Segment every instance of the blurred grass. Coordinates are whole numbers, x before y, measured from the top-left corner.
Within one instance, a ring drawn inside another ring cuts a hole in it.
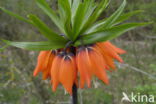
[[[37,52],[28,51],[24,51],[16,48],[11,47],[6,50],[0,53],[0,104],[64,104],[70,101],[69,95],[64,93],[63,87],[62,89],[61,85],[55,93],[51,91],[51,86],[49,81],[41,81],[41,75],[35,78],[32,77],[32,74],[36,61]],[[156,0],[128,0],[128,3],[126,11],[130,11],[140,9],[145,11],[141,14],[139,14],[131,19],[129,21],[151,21],[155,22],[152,25],[142,28],[137,29],[127,33],[125,35],[118,38],[113,41],[117,46],[121,47],[127,51],[127,54],[122,56],[126,63],[150,74],[156,77],[156,40],[156,17]],[[119,67],[117,71],[109,73],[110,81],[110,85],[106,86],[99,81],[95,80],[94,79],[92,88],[79,91],[79,104],[90,104],[120,104],[122,96],[122,92],[126,92],[128,95],[132,92],[145,94],[147,95],[151,94],[156,95],[156,80],[152,79],[147,76],[133,70],[129,67]],[[44,40],[44,38],[31,26],[5,14],[0,11],[0,38],[3,38],[11,40],[26,40],[31,41]],[[29,13],[33,13],[36,14],[50,26],[55,28],[46,15],[45,16],[41,10],[36,6],[34,1],[20,0],[0,0],[0,6],[4,7],[15,12],[21,14],[19,15],[25,16]],[[104,13],[101,17],[109,16],[109,14],[115,11],[121,0],[112,1],[112,3],[107,12]],[[51,5],[55,6],[55,0],[47,0]]]

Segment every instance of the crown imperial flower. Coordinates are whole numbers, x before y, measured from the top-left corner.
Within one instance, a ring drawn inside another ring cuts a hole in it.
[[[115,69],[114,60],[115,59],[119,61],[119,62],[123,62],[124,61],[120,58],[119,54],[123,54],[126,52],[125,51],[119,48],[118,48],[108,41],[106,42],[97,43],[89,45],[84,45],[77,47],[70,47],[64,50],[64,49],[53,50],[49,51],[41,51],[38,56],[37,66],[36,67],[34,71],[34,76],[35,76],[40,72],[42,72],[43,79],[51,78],[52,88],[54,92],[59,84],[60,82],[71,95],[72,93],[72,87],[74,83],[81,88],[84,88],[85,84],[89,87],[91,87],[91,81],[93,76],[96,76],[106,84],[109,84],[108,78],[106,72],[108,71],[112,71],[112,69]],[[78,77],[80,78],[79,83],[78,81]]]
[[[35,51],[40,51],[38,58],[36,67],[33,74],[35,77],[40,71],[44,80],[50,77],[52,86],[52,90],[55,91],[58,85],[62,84],[67,91],[72,95],[72,88],[74,84],[77,87],[84,88],[85,84],[86,85],[91,88],[91,81],[94,75],[95,76],[102,80],[105,84],[109,84],[108,77],[106,73],[108,71],[112,71],[112,69],[115,69],[114,59],[120,62],[123,62],[119,55],[125,53],[125,51],[113,45],[110,41],[115,38],[128,31],[137,27],[145,25],[149,23],[122,23],[126,20],[132,16],[141,12],[140,10],[127,13],[123,13],[124,9],[126,5],[126,0],[123,0],[123,2],[120,6],[111,16],[101,20],[97,21],[99,17],[102,13],[107,7],[109,3],[109,0],[102,0],[99,2],[95,2],[95,0],[58,0],[58,12],[53,11],[52,9],[45,0],[36,0],[37,5],[43,10],[45,14],[47,14],[63,35],[60,35],[51,28],[46,25],[41,19],[35,15],[31,14],[27,16],[29,18],[25,18],[7,10],[8,9],[0,8],[0,9],[6,13],[17,18],[18,19],[30,24],[37,28],[43,36],[47,37],[47,41],[37,42],[14,42],[7,40],[2,39],[9,47],[9,45],[24,49]]]

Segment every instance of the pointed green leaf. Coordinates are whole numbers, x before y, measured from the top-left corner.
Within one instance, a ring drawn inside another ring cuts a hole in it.
[[[95,23],[89,28],[85,31],[85,34],[88,34],[96,31],[96,29],[102,25],[105,21],[104,19],[101,21],[99,21]]]
[[[131,17],[139,13],[144,12],[141,10],[137,10],[135,11],[129,12],[122,15],[112,24],[112,26],[116,25],[127,20]],[[101,26],[104,22],[98,22],[94,24],[90,29],[86,31],[86,34],[93,32],[95,32],[96,28]]]
[[[114,22],[119,18],[119,15],[120,17],[123,12],[126,5],[126,0],[124,0],[120,7],[118,8],[116,12],[114,12],[108,19],[107,18],[105,22],[104,20],[104,22],[100,27],[100,28],[96,30],[100,30],[106,27],[107,28],[111,27]]]
[[[94,11],[96,9],[97,5],[95,2],[94,4],[94,0],[88,0],[87,5],[88,3],[88,7],[85,15],[84,25],[86,23]]]
[[[4,8],[0,7],[0,11],[1,10],[9,15],[14,17],[18,19],[27,23],[32,24],[32,22],[25,18],[21,16],[19,16],[19,15],[12,12]]]
[[[60,20],[64,25],[67,19],[67,17],[66,10],[63,8],[65,8],[61,1],[62,0],[58,0],[58,9]]]
[[[75,14],[76,16],[76,12],[81,2],[81,0],[73,0],[73,3],[71,9],[72,7],[72,23],[73,25]]]
[[[81,29],[82,25],[85,15],[86,11],[85,13],[87,7],[86,7],[84,3],[81,3],[78,8],[76,12],[76,14],[74,18],[74,19],[73,23],[74,21],[73,26],[73,31],[74,39],[77,37]]]
[[[52,9],[51,7],[50,9],[50,7],[46,1],[44,0],[36,0],[39,7],[48,15],[55,24],[60,30],[61,31],[64,33],[65,33],[64,30],[63,25],[59,19],[57,15]]]
[[[42,34],[43,35],[50,40],[56,42],[63,42],[66,40],[61,36],[60,36],[51,29],[37,17],[38,16],[32,15],[27,16],[29,17],[32,22],[33,22],[34,26],[38,28]]]
[[[120,7],[109,17],[106,19],[101,20],[96,23],[89,29],[87,33],[96,32],[94,31],[99,31],[105,28],[105,29],[111,27],[114,23],[121,15],[124,10],[124,9],[126,5],[126,0],[124,0]]]
[[[122,15],[117,19],[113,25],[115,25],[127,20],[131,17],[140,13],[144,11],[142,10],[137,10],[135,11],[129,12]]]
[[[9,45],[19,48],[27,50],[37,51],[48,50],[52,50],[56,49],[63,48],[65,47],[65,43],[61,43],[51,42],[53,41],[49,42],[14,42],[6,40],[1,40],[4,42],[8,45]]]
[[[71,40],[73,40],[73,37],[71,24],[71,18],[68,18],[65,23],[65,30],[66,34],[65,35]]]
[[[62,23],[64,28],[65,34],[69,39],[72,39],[71,28],[71,9],[69,0],[58,0],[58,4],[59,12],[60,19]]]
[[[68,18],[71,18],[71,9],[70,5],[69,0],[58,0],[58,5],[60,18],[64,20],[63,23],[65,23]],[[62,17],[61,18],[61,16],[62,16]]]
[[[113,27],[112,28],[101,31],[96,32],[82,36],[75,44],[75,46],[81,45],[81,42],[82,40],[83,44],[91,44],[97,42],[101,42],[114,39],[115,38],[128,31],[140,26],[143,26],[148,24],[150,23],[127,23],[129,24],[125,24]]]
[[[81,29],[81,34],[85,32],[98,18],[104,10],[105,10],[109,3],[109,0],[102,0],[101,2],[95,10],[94,13],[93,13],[85,24],[82,30]]]
[[[94,3],[94,0],[85,0],[84,2],[80,4],[76,12],[76,14],[74,18],[73,25],[73,32],[74,38],[75,40],[78,36],[80,32],[83,28],[85,24],[88,20],[89,16],[90,17],[94,10],[96,6]]]
[[[72,6],[72,1],[74,0],[68,0],[70,7]]]

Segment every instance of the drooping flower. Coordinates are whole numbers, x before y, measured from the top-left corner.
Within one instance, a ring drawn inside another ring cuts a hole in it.
[[[98,49],[101,53],[108,67],[113,68],[111,69],[115,69],[114,60],[115,59],[119,61],[119,62],[123,62],[123,61],[118,54],[123,54],[127,52],[123,50],[114,46],[114,45],[107,41],[108,42],[97,43],[96,45],[96,49]]]
[[[116,59],[121,62],[123,62],[123,60],[119,57],[118,53],[121,54],[125,53],[125,51],[121,49],[116,47],[112,44],[109,42],[105,42],[101,43],[97,43],[93,45],[83,46],[79,48],[78,49],[77,54],[77,58],[76,63],[77,61],[78,70],[80,74],[80,87],[83,88],[85,84],[85,82],[87,83],[88,87],[90,87],[91,81],[92,76],[94,75],[96,76],[106,84],[108,84],[109,83],[108,78],[106,72],[106,70],[109,70],[110,68],[115,69],[114,59]]]
[[[115,69],[114,59],[118,60],[119,62],[123,62],[119,55],[125,53],[125,51],[119,48],[118,48],[108,41],[107,42],[103,42],[89,45],[86,45],[80,46],[76,48],[70,47],[66,50],[62,49],[58,51],[42,51],[39,53],[37,65],[34,71],[34,76],[35,76],[40,72],[42,72],[43,79],[47,79],[49,76],[50,80],[51,78],[52,90],[55,91],[59,84],[62,84],[67,91],[71,94],[72,94],[72,88],[73,84],[78,84],[76,85],[83,89],[86,84],[89,87],[91,87],[91,83],[93,76],[96,76],[106,84],[109,84],[109,82],[107,74],[106,75],[107,70]],[[78,83],[78,77],[80,78],[79,82],[79,86]]]
[[[59,83],[61,83],[67,91],[71,94],[72,94],[72,87],[76,80],[77,73],[76,72],[76,68],[75,55],[74,57],[73,53],[60,52],[55,58],[53,63],[52,66],[51,71],[52,81],[53,87],[53,91],[55,91],[57,86],[58,86]]]
[[[108,84],[108,79],[105,71],[106,65],[102,57],[101,53],[100,53],[93,48],[95,46],[89,45],[91,46],[83,46],[78,49],[77,56],[77,60],[78,70],[80,74],[80,87],[83,88],[85,83],[86,82],[88,86],[89,87],[90,87],[91,81],[92,76],[95,75],[101,80],[107,84]]]
[[[49,77],[51,77],[50,72],[50,71],[54,57],[55,57],[56,53],[55,51],[41,51],[38,56],[37,65],[34,71],[33,75],[35,76],[40,72],[44,73],[43,74],[43,78],[44,80],[48,78]]]

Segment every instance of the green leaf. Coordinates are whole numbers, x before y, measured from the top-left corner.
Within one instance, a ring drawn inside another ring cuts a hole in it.
[[[45,0],[36,0],[39,7],[48,15],[55,24],[60,30],[61,32],[65,33],[64,28],[62,23],[59,19],[56,13],[53,11]]]
[[[61,36],[60,36],[51,29],[36,16],[34,15],[28,15],[28,16],[32,22],[33,22],[34,26],[38,28],[42,34],[43,35],[50,40],[56,42],[63,42],[66,40]]]
[[[64,25],[67,19],[67,12],[66,11],[63,3],[62,0],[58,0],[58,11],[60,19],[63,24]]]
[[[71,9],[72,4],[72,0],[68,0],[70,7]]]
[[[75,14],[76,16],[76,12],[81,2],[81,0],[73,0],[73,3],[71,9],[72,7],[72,23],[73,25]]]
[[[71,24],[71,18],[68,18],[65,23],[65,30],[66,34],[65,35],[71,40],[73,40],[73,37]]]
[[[126,5],[126,0],[124,0],[120,7],[118,8],[116,12],[115,12],[107,19],[106,20],[104,23],[104,24],[101,25],[101,27],[102,28],[97,30],[102,30],[100,29],[107,27],[105,28],[107,28],[111,27],[114,22],[120,17],[123,12]]]
[[[0,11],[1,10],[7,14],[16,18],[27,23],[32,24],[34,24],[32,22],[25,18],[21,16],[19,16],[19,15],[12,12],[4,8],[0,7]]]
[[[14,42],[6,40],[3,39],[2,41],[6,43],[8,45],[9,45],[19,48],[28,50],[37,51],[48,50],[52,50],[56,49],[63,48],[65,47],[65,43],[61,43],[51,42],[53,41],[49,42]]]
[[[94,31],[99,31],[105,28],[105,29],[111,27],[114,23],[121,15],[124,10],[124,9],[126,5],[126,0],[124,0],[120,7],[109,17],[106,19],[101,20],[96,23],[89,29],[87,33],[96,32]]]
[[[62,22],[65,23],[68,18],[71,18],[71,9],[70,5],[69,0],[58,0],[58,5],[60,18],[65,21]],[[62,17],[61,18],[61,16],[62,16]]]
[[[75,46],[81,45],[81,42],[83,42],[83,44],[91,44],[97,42],[101,42],[114,39],[115,38],[128,31],[140,26],[143,26],[148,24],[150,23],[128,23],[126,24],[125,24],[117,26],[112,27],[112,28],[101,31],[95,32],[90,34],[84,35],[75,43]]]
[[[97,5],[98,4],[94,3],[94,0],[87,0],[89,1],[85,0],[88,2],[86,2],[88,5],[88,7],[85,15],[84,24],[86,23],[94,11],[96,9]]]
[[[80,33],[82,34],[83,33],[89,28],[90,28],[90,27],[98,18],[104,10],[105,10],[109,3],[109,0],[102,0],[101,2],[95,10],[94,13],[93,13],[85,24],[83,28]]]
[[[76,14],[74,18],[74,19],[73,23],[74,21],[73,26],[73,31],[74,39],[77,37],[81,29],[82,25],[85,15],[86,11],[86,7],[84,3],[81,3],[78,8],[76,12]]]
[[[131,17],[135,15],[143,12],[143,10],[137,10],[135,11],[129,12],[122,15],[117,19],[113,25],[115,25],[120,23],[126,20],[127,20]]]
[[[85,0],[82,4],[81,2],[76,12],[76,14],[74,18],[73,29],[74,38],[75,40],[78,36],[80,32],[83,28],[89,17],[90,17],[94,10],[96,6],[95,7],[94,0]]]
[[[58,0],[58,4],[59,12],[60,19],[62,23],[64,28],[65,34],[69,39],[72,39],[71,28],[71,9],[69,0]]]

